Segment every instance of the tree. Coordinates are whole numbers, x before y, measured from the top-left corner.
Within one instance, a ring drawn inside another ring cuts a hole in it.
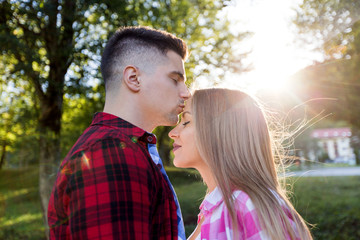
[[[323,54],[324,58],[323,62],[315,64],[303,70],[295,76],[295,88],[301,96],[307,100],[312,98],[323,99],[322,101],[312,101],[311,107],[317,111],[326,109],[330,112],[334,113],[334,117],[339,120],[346,120],[355,127],[360,128],[360,116],[359,112],[354,110],[360,107],[360,100],[359,96],[360,88],[360,72],[358,71],[360,64],[360,2],[353,0],[304,0],[297,10],[297,16],[294,22],[298,27],[299,39],[304,43],[310,44]]]
[[[12,165],[24,166],[30,163],[36,158],[37,151],[34,151],[34,146],[36,146],[38,137],[36,133],[36,126],[35,117],[37,114],[37,108],[34,99],[34,95],[28,94],[32,86],[25,81],[12,81],[18,77],[17,73],[13,73],[14,69],[12,63],[16,60],[12,58],[0,56],[1,61],[2,60],[0,64],[4,66],[0,68],[0,93],[0,144],[1,148],[0,169],[4,166],[6,162]],[[16,155],[16,158],[10,156]],[[24,155],[21,159],[20,155]]]
[[[112,1],[108,0],[98,1],[73,0],[19,1],[2,0],[0,8],[0,21],[1,57],[13,60],[11,77],[16,76],[13,81],[23,81],[29,83],[31,87],[27,94],[35,94],[38,109],[39,155],[40,177],[39,183],[41,200],[44,216],[47,211],[47,206],[56,170],[61,158],[61,131],[64,103],[64,96],[68,98],[98,94],[93,92],[93,87],[101,84],[99,66],[101,52],[109,35],[120,26],[137,25],[147,25],[162,29],[173,33],[187,41],[192,52],[192,56],[187,66],[189,79],[196,75],[206,72],[206,68],[201,69],[194,73],[195,65],[199,62],[215,67],[221,67],[224,71],[237,67],[231,62],[236,62],[231,50],[231,42],[242,39],[243,35],[235,36],[229,32],[229,22],[218,17],[218,12],[226,6],[227,1],[209,0],[199,1],[195,0],[163,1],[142,0]],[[100,98],[104,93],[100,91]]]
[[[10,145],[10,141],[14,138],[13,134],[10,132],[11,120],[13,113],[12,109],[6,109],[6,113],[5,110],[3,106],[1,106],[1,120],[2,120],[0,124],[0,137],[1,135],[0,142],[1,151],[0,160],[0,170],[1,170],[5,162],[6,157],[9,145]],[[12,107],[13,98],[11,97],[3,97],[2,95],[2,98],[6,98],[7,99],[2,99],[8,105],[8,108]]]
[[[1,147],[0,152],[1,154],[0,169],[7,163],[12,166],[25,167],[35,162],[38,158],[38,135],[36,132],[36,120],[34,119],[35,109],[31,107],[31,99],[26,97],[24,91],[20,91],[16,93],[4,91],[1,98],[0,111],[0,141]],[[29,101],[29,103],[24,103],[25,101]]]

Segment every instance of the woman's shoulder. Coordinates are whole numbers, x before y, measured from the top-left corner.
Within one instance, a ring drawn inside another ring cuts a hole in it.
[[[234,200],[234,203],[239,214],[239,211],[244,214],[245,214],[254,210],[255,208],[255,206],[252,200],[249,195],[245,192],[241,190],[234,190],[232,196]],[[280,204],[282,208],[288,210],[288,206],[284,200],[276,191],[272,190],[270,190],[274,197]]]
[[[234,200],[234,204],[235,204],[237,209],[242,211],[243,212],[250,211],[254,209],[254,205],[251,199],[247,193],[241,190],[234,190],[232,196]]]
[[[215,188],[215,190],[214,190],[207,195],[200,206],[200,210],[204,213],[208,212],[215,213],[224,212],[222,211],[226,212],[230,211],[228,210],[224,201],[223,196],[220,190],[221,189]],[[248,194],[241,190],[235,190],[232,194],[233,202],[236,207],[237,214],[241,213],[245,213],[254,209],[254,206]]]

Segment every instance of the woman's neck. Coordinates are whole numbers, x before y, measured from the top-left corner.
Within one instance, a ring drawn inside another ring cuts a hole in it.
[[[209,168],[205,168],[203,169],[197,169],[199,172],[203,180],[204,181],[208,188],[209,192],[211,192],[215,189],[217,185],[216,184],[215,178],[214,178],[212,173]]]

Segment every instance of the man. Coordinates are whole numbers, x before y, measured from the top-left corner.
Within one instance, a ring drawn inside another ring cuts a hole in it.
[[[169,126],[178,123],[178,116],[183,110],[185,100],[191,97],[185,83],[184,62],[189,54],[185,42],[168,33],[145,27],[126,27],[118,30],[110,39],[105,48],[102,58],[101,67],[106,89],[105,111],[95,114],[92,123],[79,138],[62,163],[55,184],[49,203],[48,217],[51,239],[185,239],[184,227],[176,196],[164,170],[156,149],[156,137],[150,132],[159,125]]]

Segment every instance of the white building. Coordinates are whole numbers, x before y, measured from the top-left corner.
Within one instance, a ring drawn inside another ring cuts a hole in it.
[[[318,156],[325,153],[328,155],[328,158],[336,163],[346,163],[354,165],[356,164],[356,160],[354,152],[350,144],[351,131],[350,128],[331,128],[327,129],[316,129],[311,133],[311,137],[317,139],[318,146],[321,150],[314,154]]]

